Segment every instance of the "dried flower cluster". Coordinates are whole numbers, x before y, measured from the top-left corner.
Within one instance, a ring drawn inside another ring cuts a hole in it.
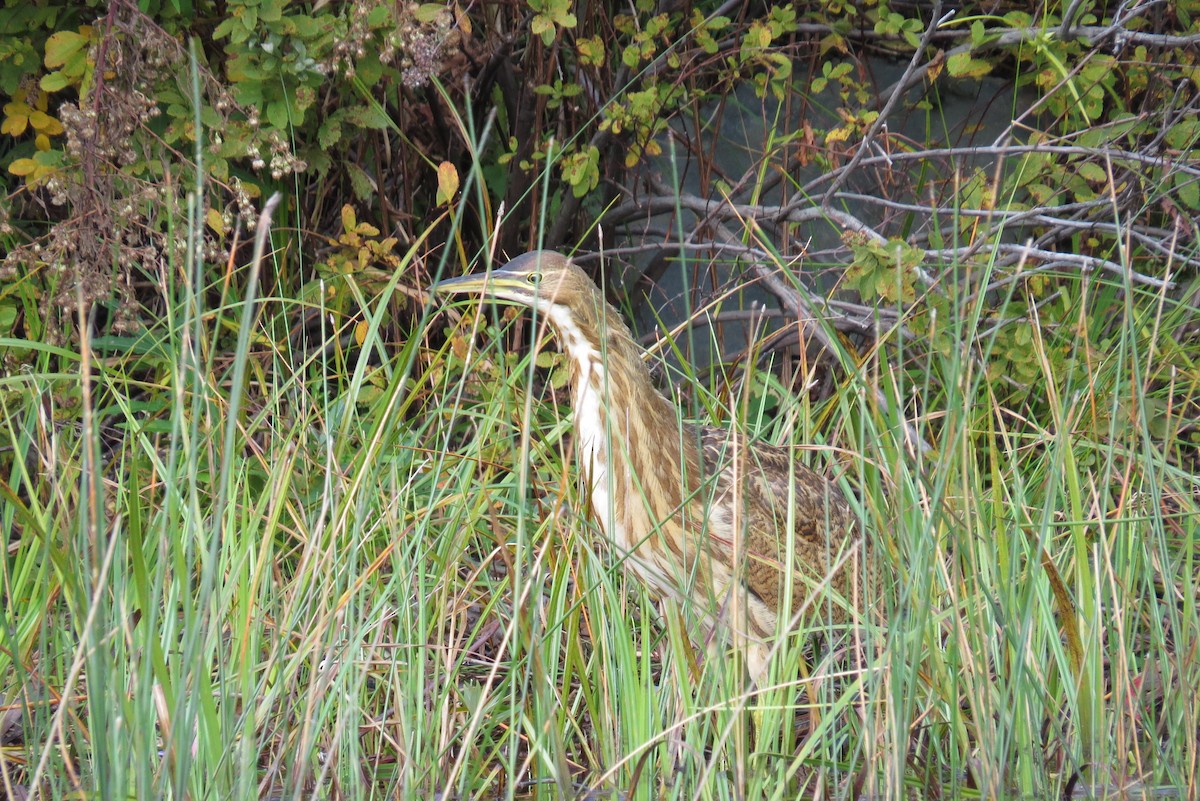
[[[459,37],[450,8],[446,6],[434,15],[422,14],[422,7],[414,2],[400,5],[394,20],[390,13],[385,26],[376,25],[374,11],[381,6],[377,0],[356,0],[349,11],[345,36],[335,45],[329,66],[349,78],[355,74],[357,61],[365,57],[368,52],[378,52],[381,63],[399,68],[403,84],[412,90],[424,86],[444,69],[444,53],[457,44]]]
[[[122,166],[132,165],[139,157],[134,147],[136,130],[160,114],[157,104],[139,89],[133,88],[121,92],[106,84],[98,95],[98,102],[88,104],[81,108],[73,103],[63,103],[59,108],[59,116],[65,130],[67,154],[81,161],[96,160]]]
[[[183,263],[183,247],[167,238],[164,214],[179,217],[186,205],[181,198],[193,185],[187,174],[197,166],[181,161],[179,151],[164,152],[161,136],[148,127],[162,112],[155,98],[164,83],[180,79],[178,67],[189,58],[180,43],[127,3],[120,5],[115,25],[90,54],[98,63],[95,84],[80,103],[64,102],[56,109],[64,134],[62,149],[72,165],[50,176],[30,200],[63,209],[46,215],[58,218],[43,238],[11,250],[0,263],[0,281],[37,273],[49,277],[40,305],[48,342],[66,342],[81,301],[85,309],[114,300],[106,321],[114,332],[125,333],[138,329],[142,303],[153,302],[168,265]],[[206,71],[202,75],[204,91],[214,110],[226,120],[225,132],[240,124],[251,131],[243,155],[255,171],[269,170],[276,180],[306,167],[276,130],[260,130],[257,112],[240,109],[227,86]],[[229,182],[230,205],[223,213],[224,231],[253,228],[258,217],[249,192],[236,177]],[[208,261],[225,261],[229,257],[222,235],[205,226],[197,256]],[[0,228],[8,225],[9,207],[4,205]],[[219,133],[213,136],[212,153],[223,144]],[[162,181],[163,170],[175,173],[175,180]]]
[[[41,271],[50,278],[39,306],[48,341],[63,343],[80,306],[86,311],[116,295],[116,302],[110,321],[114,331],[127,332],[136,328],[139,308],[132,288],[137,267],[153,256],[155,237],[145,222],[147,203],[159,200],[159,190],[131,177],[128,168],[147,157],[138,132],[160,112],[150,97],[152,84],[163,68],[151,65],[166,62],[151,48],[121,33],[108,37],[97,51],[108,70],[96,69],[96,83],[81,103],[62,102],[57,111],[63,126],[65,155],[80,166],[76,169],[64,169],[47,178],[42,198],[65,211],[43,239],[12,250],[5,259],[4,275]]]

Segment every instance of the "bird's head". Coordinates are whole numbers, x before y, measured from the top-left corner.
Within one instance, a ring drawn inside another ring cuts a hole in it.
[[[480,273],[444,280],[431,287],[438,295],[459,294],[473,294],[528,306],[556,322],[564,315],[595,314],[597,305],[605,302],[591,279],[565,256],[557,252],[544,250],[525,253],[490,273]]]
[[[441,281],[431,288],[439,295],[468,294],[524,305],[531,308],[553,328],[562,349],[569,354],[574,366],[586,365],[589,373],[603,362],[603,369],[611,375],[624,377],[624,386],[645,386],[653,394],[652,382],[631,334],[617,311],[607,303],[603,295],[586,273],[565,256],[554,251],[532,251],[516,258],[496,270]]]

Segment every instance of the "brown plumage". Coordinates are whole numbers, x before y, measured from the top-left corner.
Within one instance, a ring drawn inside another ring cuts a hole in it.
[[[705,623],[727,627],[756,682],[764,678],[772,638],[804,609],[814,618],[844,624],[862,604],[861,567],[854,518],[840,490],[795,459],[789,449],[753,442],[732,431],[682,422],[674,406],[657,391],[627,326],[584,272],[559,253],[537,250],[514,259],[501,270],[444,281],[434,287],[440,293],[475,293],[528,306],[550,325],[570,363],[577,450],[592,514],[627,565],[656,595],[689,599]]]

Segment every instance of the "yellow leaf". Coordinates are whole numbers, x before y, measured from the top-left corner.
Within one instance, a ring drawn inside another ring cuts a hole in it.
[[[355,328],[355,337],[356,343],[360,346],[364,345],[369,329],[369,323],[366,321],[360,321]]]
[[[835,33],[831,33],[822,38],[819,44],[819,52],[823,57],[828,51],[835,50],[845,54],[849,52],[849,46],[845,37]]]
[[[463,35],[469,37],[472,33],[472,25],[469,17],[465,12],[460,5],[455,3],[454,10],[456,25]]]
[[[32,174],[38,169],[38,165],[33,159],[25,158],[13,160],[9,167],[9,172],[18,176],[27,176]]]
[[[927,69],[927,76],[926,80],[933,82],[939,77],[945,65],[945,54],[944,50],[939,49],[930,63]]]
[[[438,189],[436,195],[437,205],[448,204],[453,201],[459,187],[459,177],[455,166],[449,162],[442,162],[438,167]]]
[[[226,229],[223,217],[221,213],[215,209],[210,208],[206,214],[206,223],[214,232],[223,237],[226,233]]]
[[[62,134],[64,130],[60,122],[55,118],[41,111],[33,111],[30,115],[29,119],[30,123],[36,130],[49,136],[54,136]]]
[[[349,204],[345,204],[342,209],[341,214],[341,218],[344,231],[348,233],[353,232],[357,226],[356,215],[353,207]]]
[[[829,131],[826,136],[826,144],[831,144],[848,140],[851,132],[850,127],[837,127]]]
[[[604,61],[605,53],[603,42],[598,35],[588,38],[579,38],[576,43],[576,48],[582,63],[593,66],[602,66]]]
[[[38,133],[35,138],[35,146],[38,151],[49,151],[51,146],[50,140],[48,136],[42,133]]]
[[[28,124],[28,117],[21,115],[8,115],[0,125],[0,132],[16,137],[24,133]]]

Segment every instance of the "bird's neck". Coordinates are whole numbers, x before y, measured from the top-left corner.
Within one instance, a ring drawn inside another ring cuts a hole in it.
[[[616,510],[641,507],[652,526],[672,516],[700,479],[700,455],[696,433],[692,426],[681,424],[674,406],[656,390],[639,348],[616,310],[599,299],[594,315],[578,311],[550,320],[571,366],[571,393],[575,413],[576,447],[587,480],[593,511],[606,533],[619,544],[631,549],[633,543],[623,542],[627,528],[616,516]],[[643,504],[630,504],[640,497]]]

